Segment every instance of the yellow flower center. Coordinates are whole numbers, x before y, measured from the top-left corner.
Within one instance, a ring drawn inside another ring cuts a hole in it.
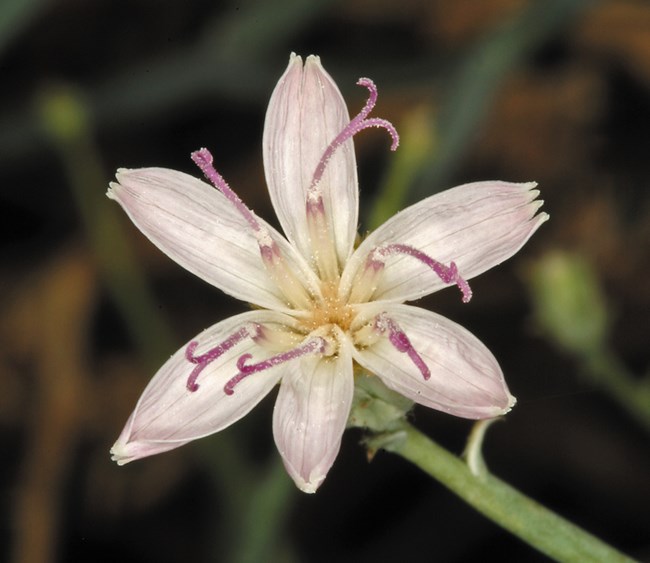
[[[326,281],[321,285],[322,298],[314,302],[308,316],[304,318],[300,319],[300,327],[306,333],[310,333],[320,328],[332,325],[336,325],[344,332],[348,331],[355,315],[353,308],[345,301],[340,298],[338,294],[338,281]]]

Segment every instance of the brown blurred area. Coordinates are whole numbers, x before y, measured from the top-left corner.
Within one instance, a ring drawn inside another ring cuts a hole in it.
[[[446,78],[488,34],[514,20],[533,3],[522,0],[474,0],[317,2],[299,18],[281,26],[266,52],[228,51],[227,38],[218,37],[218,64],[201,66],[194,85],[188,77],[175,81],[175,66],[198,45],[255,10],[256,2],[127,2],[64,0],[37,3],[0,52],[0,288],[0,438],[3,453],[0,558],[14,563],[132,561],[236,561],[223,544],[232,533],[227,487],[238,487],[238,498],[248,503],[255,483],[220,483],[212,466],[232,451],[218,437],[118,469],[107,453],[156,367],[201,329],[245,307],[189,275],[150,245],[103,194],[117,167],[163,166],[195,173],[188,154],[203,145],[212,149],[219,169],[249,205],[271,221],[273,213],[263,184],[261,138],[265,105],[291,51],[319,54],[347,98],[352,114],[363,104],[363,94],[354,89],[357,76],[371,76],[381,89],[376,113],[400,127],[417,105],[443,118]],[[525,281],[531,263],[550,249],[577,251],[594,265],[609,302],[612,346],[625,366],[640,378],[647,377],[650,305],[650,3],[642,0],[608,0],[585,4],[507,71],[467,143],[450,185],[483,179],[537,180],[551,218],[517,257],[474,281],[475,299],[466,307],[450,291],[426,298],[422,304],[462,323],[493,350],[519,403],[505,422],[491,430],[485,449],[490,469],[534,498],[635,557],[650,559],[650,458],[648,434],[619,405],[580,376],[580,363],[548,341],[533,321]],[[328,481],[314,497],[290,494],[287,520],[267,561],[482,561],[489,552],[503,561],[546,560],[489,522],[400,459],[380,454],[368,465],[357,433],[349,432]],[[121,246],[109,238],[98,241],[91,222],[105,212],[118,225],[151,292],[151,303],[168,341],[137,335],[113,293]],[[90,107],[86,146],[80,153],[44,134],[37,107],[45,92],[71,87]],[[254,468],[277,456],[271,438],[271,399],[223,437]],[[370,132],[357,138],[363,215],[393,157],[381,136]],[[471,423],[417,408],[412,421],[452,451],[460,452]],[[104,185],[89,170],[88,201],[70,186],[78,178],[71,154],[82,155],[77,167],[85,171],[96,157]]]

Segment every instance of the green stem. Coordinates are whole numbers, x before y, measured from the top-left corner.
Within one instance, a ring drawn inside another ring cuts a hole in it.
[[[208,468],[208,475],[212,478],[216,495],[219,499],[219,512],[225,515],[218,527],[213,542],[213,550],[210,560],[238,563],[253,563],[257,561],[276,560],[281,550],[286,553],[284,530],[295,500],[297,490],[285,470],[277,455],[273,454],[264,467],[254,467],[243,453],[239,439],[246,432],[241,427],[229,429],[201,442],[197,448],[201,455],[202,464]]]
[[[296,488],[287,474],[285,469],[278,456],[274,454],[257,482],[247,502],[241,524],[241,528],[232,561],[236,563],[252,563],[272,559],[271,554],[278,554],[281,547],[284,529],[297,492]]]
[[[478,476],[472,474],[466,463],[435,443],[408,423],[402,421],[394,432],[377,435],[368,442],[369,449],[383,449],[402,456],[439,481],[481,513],[549,557],[561,562],[632,562],[630,558],[531,499],[496,477],[486,472]]]

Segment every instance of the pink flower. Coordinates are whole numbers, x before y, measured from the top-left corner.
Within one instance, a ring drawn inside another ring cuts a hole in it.
[[[225,428],[248,413],[276,384],[281,383],[273,415],[273,434],[287,471],[302,491],[315,492],[335,460],[350,411],[355,382],[354,363],[380,378],[386,386],[425,406],[474,420],[505,414],[514,404],[496,359],[479,340],[462,327],[430,311],[403,303],[456,284],[466,302],[472,297],[467,281],[515,254],[548,216],[537,211],[541,204],[534,183],[479,182],[463,185],[433,196],[398,213],[355,248],[358,213],[358,184],[352,136],[369,126],[387,129],[396,149],[398,134],[388,121],[368,117],[378,93],[370,79],[358,80],[370,93],[366,106],[351,122],[339,89],[314,56],[302,59],[293,55],[270,100],[263,136],[264,164],[270,195],[285,237],[246,207],[212,166],[212,155],[203,148],[191,156],[214,187],[179,171],[157,168],[120,170],[108,191],[145,235],[174,261],[221,290],[257,307],[217,323],[186,344],[163,365],[144,391],[111,453],[119,464],[172,449]]]

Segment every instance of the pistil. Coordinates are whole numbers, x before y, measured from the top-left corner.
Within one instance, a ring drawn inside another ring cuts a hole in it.
[[[389,121],[379,118],[372,118],[368,119],[367,117],[374,107],[378,96],[378,92],[373,80],[366,78],[361,78],[357,81],[357,85],[366,87],[369,91],[370,95],[364,107],[335,138],[326,149],[317,166],[313,176],[310,188],[316,187],[322,178],[327,165],[337,149],[346,141],[364,129],[371,127],[380,127],[386,129],[389,133],[392,139],[391,150],[395,151],[399,144],[399,136],[395,128]]]
[[[252,354],[244,354],[237,360],[237,366],[239,373],[229,380],[224,387],[224,392],[228,395],[234,394],[234,387],[251,374],[267,370],[273,367],[299,358],[309,354],[323,354],[327,351],[328,344],[324,337],[315,337],[300,346],[276,355],[254,364],[246,365],[246,362],[252,358]]]
[[[185,351],[185,356],[188,361],[196,365],[187,380],[186,387],[191,392],[196,392],[199,388],[197,381],[199,375],[209,364],[217,359],[229,350],[247,338],[258,338],[262,333],[262,327],[257,324],[253,324],[244,326],[234,333],[229,336],[222,342],[205,353],[197,356],[193,354],[198,346],[198,341],[193,341],[188,344]]]
[[[191,157],[194,162],[201,170],[209,181],[230,201],[240,214],[244,217],[258,237],[263,238],[265,234],[268,235],[260,224],[252,210],[248,208],[234,191],[233,191],[225,180],[213,166],[213,156],[205,147],[191,153]]]
[[[313,175],[311,183],[307,191],[306,206],[307,223],[314,253],[313,258],[322,280],[327,281],[337,280],[340,274],[338,260],[333,242],[335,234],[331,232],[331,223],[328,219],[329,210],[326,210],[320,183],[330,160],[340,146],[359,132],[370,127],[381,127],[388,131],[392,139],[391,150],[396,150],[399,144],[399,136],[395,128],[389,121],[379,118],[368,118],[369,114],[375,106],[378,95],[378,91],[373,81],[367,78],[360,78],[356,84],[366,87],[369,91],[368,100],[362,109],[343,129],[327,147],[317,165]]]
[[[298,308],[308,307],[311,301],[310,295],[303,285],[293,272],[270,233],[260,222],[252,210],[248,208],[213,166],[213,157],[207,149],[203,148],[192,153],[191,157],[207,178],[228,200],[248,223],[256,238],[265,267],[291,307]]]
[[[447,266],[412,246],[396,243],[374,248],[368,256],[364,269],[360,273],[353,289],[353,295],[356,289],[357,299],[363,294],[363,299],[370,299],[374,290],[379,272],[383,270],[385,257],[393,255],[402,254],[415,258],[430,268],[444,283],[457,285],[462,294],[462,301],[465,303],[469,302],[472,296],[472,291],[467,281],[460,276],[457,266],[453,261]]]
[[[375,329],[383,335],[388,330],[388,337],[390,342],[399,352],[406,353],[421,373],[424,380],[428,380],[431,375],[429,368],[414,347],[406,334],[402,330],[399,325],[384,313],[382,313],[375,318]]]

